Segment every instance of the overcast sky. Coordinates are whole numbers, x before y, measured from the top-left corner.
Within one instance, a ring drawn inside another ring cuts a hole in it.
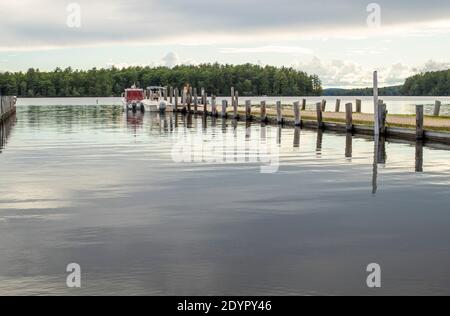
[[[84,0],[75,1],[55,0],[0,0],[0,71],[12,71],[25,70],[32,67],[48,70],[60,67],[86,68],[137,65],[168,65],[210,62],[230,63],[237,64],[249,62],[263,65],[292,66],[320,76],[326,87],[350,87],[369,86],[373,69],[379,70],[383,85],[401,84],[406,76],[420,71],[446,69],[450,67],[450,1],[432,0],[423,1],[413,0],[368,1],[354,0],[183,0]],[[376,11],[368,12],[368,6],[374,2],[379,5],[381,21],[376,18]],[[77,6],[67,7],[72,3],[76,3],[80,9],[80,27],[72,27],[77,20]]]

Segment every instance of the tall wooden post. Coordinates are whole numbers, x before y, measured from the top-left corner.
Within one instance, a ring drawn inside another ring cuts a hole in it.
[[[378,73],[376,70],[373,75],[373,88],[374,108],[374,133],[375,137],[380,135],[379,117],[378,108],[379,110],[378,103],[379,105],[378,86]]]
[[[322,102],[320,102],[316,104],[317,120],[318,128],[321,129],[323,128],[323,115],[322,106]]]
[[[419,140],[423,140],[424,136],[424,106],[422,105],[417,105],[416,108],[416,139]]]
[[[173,104],[173,98],[174,90],[172,86],[170,86],[169,97],[169,103],[172,104]]]
[[[352,118],[353,111],[353,107],[352,103],[347,103],[346,106],[346,128],[347,132],[353,132],[353,116]]]

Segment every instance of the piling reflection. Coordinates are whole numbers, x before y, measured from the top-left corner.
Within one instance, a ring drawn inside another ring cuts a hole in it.
[[[418,141],[417,143],[416,141],[415,154],[415,171],[418,173],[422,173],[423,171],[423,150],[424,144],[422,141]]]
[[[378,192],[378,166],[380,165],[384,165],[386,162],[386,151],[385,144],[386,142],[384,137],[375,137],[374,144],[374,151],[373,168],[372,189],[372,193],[375,194]]]
[[[10,136],[16,121],[15,115],[13,113],[13,115],[3,122],[0,122],[0,153],[2,152],[6,145]]]
[[[295,127],[294,134],[294,142],[293,144],[294,148],[299,148],[300,146],[300,140],[301,128],[299,127]]]
[[[353,136],[351,133],[347,133],[346,138],[345,156],[345,157],[351,161],[351,159],[353,155]]]
[[[292,137],[292,147],[297,153],[300,146],[302,136],[302,128],[298,127],[292,128],[280,126],[267,126],[263,123],[253,125],[251,121],[243,122],[199,115],[189,115],[177,113],[164,114],[156,113],[127,113],[126,120],[128,128],[134,134],[139,134],[148,121],[151,125],[150,130],[158,132],[162,135],[171,133],[176,139],[189,138],[188,130],[193,128],[197,130],[197,134],[207,139],[206,144],[214,149],[221,148],[219,162],[227,162],[230,158],[237,162],[252,162],[255,155],[259,160],[258,146],[263,146],[267,143],[271,142],[282,148],[282,137]],[[383,136],[373,141],[372,191],[374,195],[378,192],[379,166],[387,163],[386,140]],[[424,145],[421,141],[415,144],[415,172],[423,172],[423,165]],[[345,135],[345,158],[350,162],[355,158],[354,149],[354,138],[359,138],[349,133]],[[323,157],[323,139],[325,131],[318,129],[315,133],[315,155],[318,159]],[[180,130],[184,130],[184,136],[181,135]],[[195,135],[195,130],[190,134]],[[92,112],[94,116],[99,114]],[[4,127],[1,132],[4,134]],[[204,156],[208,156],[207,151]],[[307,134],[311,134],[311,130]]]
[[[316,150],[316,155],[319,159],[320,158],[322,157],[322,153],[323,137],[323,131],[322,129],[318,129],[317,132]]]

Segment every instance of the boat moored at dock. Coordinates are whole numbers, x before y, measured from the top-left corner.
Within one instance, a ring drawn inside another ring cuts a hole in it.
[[[138,111],[161,112],[173,112],[173,107],[166,99],[165,101],[163,96],[167,95],[166,88],[162,87],[155,87],[157,86],[148,87],[146,91],[144,89],[136,88],[134,85],[133,87],[125,90],[122,101],[124,106],[124,110],[128,111],[130,110],[135,112]]]

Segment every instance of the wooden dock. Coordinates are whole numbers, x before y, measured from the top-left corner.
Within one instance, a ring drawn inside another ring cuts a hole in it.
[[[189,101],[183,100],[181,104],[177,102],[174,111],[186,114],[201,114],[205,116],[223,117],[225,119],[239,120],[287,126],[295,126],[306,128],[335,131],[345,133],[370,135],[375,136],[383,136],[396,139],[416,140],[450,144],[450,118],[439,117],[442,102],[436,101],[435,116],[424,116],[424,105],[416,105],[416,115],[388,115],[388,105],[376,96],[374,98],[375,114],[361,113],[361,100],[355,98],[355,104],[349,103],[345,105],[345,112],[339,112],[341,100],[337,100],[334,112],[327,112],[326,101],[324,100],[316,104],[315,111],[306,111],[307,99],[302,99],[288,105],[282,105],[281,100],[270,106],[264,101],[259,105],[253,105],[250,100],[245,100],[243,107],[239,102],[239,92],[232,87],[230,101],[223,101],[219,110],[214,93],[208,99],[208,93],[201,87],[202,95],[201,100],[191,100],[192,95],[186,95]],[[195,109],[193,110],[187,105],[195,102]],[[172,92],[179,89],[171,89]]]

